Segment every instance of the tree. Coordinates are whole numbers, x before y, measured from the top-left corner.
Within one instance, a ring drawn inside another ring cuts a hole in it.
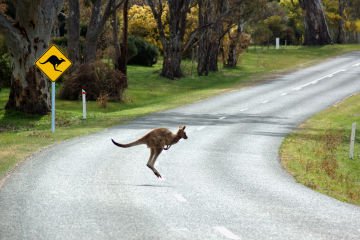
[[[346,6],[347,0],[338,0],[338,13],[340,17],[339,16],[338,23],[338,28],[336,40],[337,43],[341,43],[340,44],[345,42],[345,13],[344,13]]]
[[[209,71],[218,71],[218,56],[221,49],[223,56],[228,58],[225,61],[227,66],[236,66],[239,46],[241,45],[240,40],[241,36],[246,36],[242,33],[244,24],[249,21],[254,13],[255,12],[262,8],[265,3],[265,0],[228,0],[224,1],[220,0],[213,1],[207,0],[198,0],[199,10],[199,29],[201,29],[199,36],[198,44],[199,48],[198,53],[198,66],[197,70],[199,75],[207,75]],[[226,48],[227,52],[223,52],[224,38],[227,34],[227,40],[232,42],[226,45],[230,46]],[[230,33],[235,27],[237,30]]]
[[[87,63],[92,62],[96,60],[96,54],[98,38],[99,38],[104,29],[105,24],[111,15],[113,11],[115,11],[122,5],[125,0],[115,1],[117,0],[107,0],[103,12],[102,9],[104,1],[100,0],[92,0],[92,10],[90,20],[88,25],[87,30],[85,41],[84,52],[84,61]]]
[[[181,61],[183,49],[183,43],[186,27],[187,14],[188,14],[192,0],[167,0],[168,7],[169,11],[167,20],[169,23],[169,35],[165,34],[165,26],[162,20],[162,16],[164,13],[164,4],[162,0],[159,0],[156,5],[153,0],[147,0],[148,3],[152,11],[154,19],[155,19],[159,33],[161,43],[163,47],[163,64],[162,68],[161,75],[167,78],[172,79],[179,78],[183,76],[181,68]]]
[[[152,13],[151,8],[147,5],[132,5],[129,10],[129,35],[140,37],[152,44],[156,46],[160,49],[162,49],[161,43],[158,35],[158,31],[153,31],[157,29],[157,25]],[[165,34],[169,34],[166,31]]]
[[[79,64],[80,60],[80,5],[79,0],[68,0],[69,7],[68,22],[67,21],[68,27],[68,42],[67,46],[68,46],[67,50],[68,50],[69,57],[72,61],[74,65],[75,66]]]
[[[0,12],[0,30],[5,36],[13,67],[9,100],[6,105],[6,109],[18,110],[23,112],[37,114],[46,114],[50,109],[50,103],[49,82],[33,64],[48,46],[50,39],[51,32],[55,19],[60,11],[64,0],[24,0],[13,2],[16,11],[14,17],[8,16]]]
[[[303,11],[304,15],[304,26],[305,30],[304,35],[304,45],[324,45],[332,43],[324,13],[321,0],[299,0],[299,3]]]
[[[127,74],[127,65],[128,43],[128,10],[129,0],[125,0],[123,6],[123,20],[122,37],[122,41],[120,45],[119,42],[119,23],[116,11],[114,11],[113,10],[111,24],[112,22],[112,31],[113,44],[115,51],[114,61],[115,69],[119,70],[120,71],[125,75]],[[125,87],[125,88],[128,87],[127,79],[126,78]]]
[[[220,41],[223,35],[223,25],[221,17],[224,12],[228,10],[228,1],[216,0],[217,1],[205,0],[198,0],[199,8],[199,29],[203,29],[199,37],[198,48],[198,65],[197,67],[198,75],[208,75],[209,71],[218,71],[218,64],[217,66],[220,45]]]
[[[249,46],[251,39],[250,35],[245,33],[245,26],[252,22],[256,21],[258,25],[259,21],[259,13],[265,11],[266,1],[264,0],[229,0],[229,8],[230,12],[226,17],[226,24],[229,26],[225,28],[227,36],[227,38],[222,41],[223,60],[226,67],[236,67],[238,58],[241,53]]]
[[[122,38],[122,42],[120,48],[121,51],[120,58],[118,58],[118,66],[120,71],[126,75],[127,73],[127,65],[128,45],[128,20],[129,0],[125,0],[123,7],[123,21]]]

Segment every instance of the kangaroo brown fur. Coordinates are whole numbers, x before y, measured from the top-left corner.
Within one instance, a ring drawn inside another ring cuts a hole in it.
[[[142,144],[146,144],[149,149],[150,147],[150,156],[147,165],[159,179],[161,177],[160,173],[154,168],[155,161],[163,150],[168,150],[172,145],[177,143],[181,138],[186,139],[188,138],[185,132],[185,126],[180,126],[176,134],[172,133],[171,131],[166,128],[160,128],[154,129],[139,139],[131,143],[125,144],[118,143],[111,139],[114,144],[119,147],[126,148]]]

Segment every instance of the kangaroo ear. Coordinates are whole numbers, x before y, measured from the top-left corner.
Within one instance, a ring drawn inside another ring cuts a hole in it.
[[[183,125],[182,130],[185,130],[186,126],[184,126]]]

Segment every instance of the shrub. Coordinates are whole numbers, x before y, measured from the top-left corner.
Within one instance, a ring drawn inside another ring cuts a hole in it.
[[[65,79],[59,95],[61,99],[73,100],[77,100],[81,98],[81,89],[84,88],[87,94],[87,100],[96,100],[102,95],[107,95],[109,98],[109,100],[122,100],[124,90],[126,86],[126,76],[119,71],[112,68],[108,65],[104,63],[99,61],[94,63],[80,65],[77,70],[72,73]]]
[[[97,101],[98,105],[102,108],[106,108],[107,106],[108,101],[109,99],[108,94],[106,94],[102,92],[101,92],[99,97],[98,97],[96,101]]]
[[[157,62],[157,60],[159,53],[158,49],[153,45],[147,42],[143,39],[138,37],[133,36],[129,36],[128,42],[129,50],[129,59],[128,64],[130,65],[134,65],[151,66]]]

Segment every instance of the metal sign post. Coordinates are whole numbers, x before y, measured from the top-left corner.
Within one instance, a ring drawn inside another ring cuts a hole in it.
[[[51,96],[52,100],[51,107],[52,112],[51,117],[52,115],[51,120],[51,130],[54,134],[55,130],[55,82],[52,82],[52,92]]]

